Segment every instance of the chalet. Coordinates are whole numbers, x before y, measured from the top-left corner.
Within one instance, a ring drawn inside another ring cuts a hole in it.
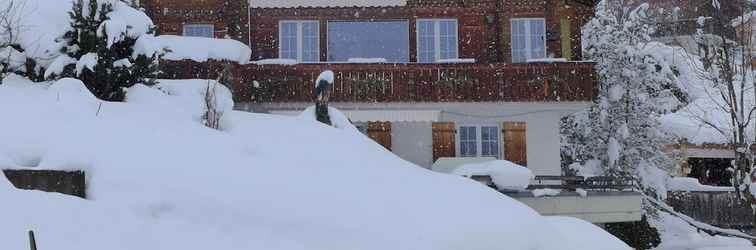
[[[440,0],[251,0],[148,0],[143,3],[163,34],[225,38],[231,38],[247,43],[252,50],[252,63],[234,66],[234,95],[238,110],[285,115],[298,114],[314,102],[314,81],[323,70],[331,70],[336,74],[329,104],[343,111],[362,132],[403,159],[429,169],[441,158],[504,159],[526,166],[539,176],[562,176],[559,127],[563,116],[585,109],[591,104],[595,85],[593,63],[582,61],[580,29],[593,15],[595,0],[476,0],[462,1]],[[568,214],[597,223],[640,220],[640,196],[636,193],[592,194],[587,198],[573,192],[558,199],[538,200],[529,193],[521,194],[520,199],[547,214]],[[165,78],[216,78],[224,62],[173,61],[164,65]]]

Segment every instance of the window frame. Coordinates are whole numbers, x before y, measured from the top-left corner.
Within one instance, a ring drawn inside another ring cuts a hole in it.
[[[545,17],[530,17],[528,18],[510,18],[510,55],[512,63],[526,63],[532,59],[538,59],[536,58],[532,58],[530,46],[531,46],[531,41],[529,40],[526,41],[526,49],[524,49],[528,52],[526,55],[525,61],[519,62],[515,62],[515,49],[513,45],[514,43],[514,25],[515,21],[530,21],[537,20],[543,22],[543,39],[542,37],[544,57],[548,54],[546,26],[546,21]],[[526,24],[526,32],[525,36],[529,39],[532,35],[532,32],[530,32],[530,26]]]
[[[317,63],[321,61],[320,57],[321,49],[321,41],[320,21],[316,20],[280,20],[278,23],[278,57],[282,59],[283,49],[282,43],[284,35],[282,31],[283,29],[283,25],[288,23],[292,23],[296,24],[296,53],[297,55],[295,59],[298,63]],[[304,61],[304,36],[303,27],[305,23],[312,23],[316,24],[316,32],[315,36],[317,37],[316,42],[316,49],[317,53],[316,60],[312,61]]]
[[[459,23],[458,19],[452,18],[420,18],[415,21],[416,49],[416,63],[438,63],[439,60],[452,59],[460,59],[459,49],[460,45],[459,28]],[[434,60],[430,62],[421,62],[421,53],[420,42],[421,36],[419,27],[421,22],[432,22],[433,24],[434,56]],[[454,48],[454,53],[456,56],[456,58],[441,58],[441,22],[445,21],[453,21],[455,25],[454,34],[456,38],[456,42]]]
[[[478,124],[474,123],[469,123],[467,124],[463,123],[456,126],[457,131],[460,131],[456,135],[456,157],[493,157],[497,159],[502,159],[504,152],[503,144],[504,144],[501,125],[497,124],[487,123]],[[462,127],[476,127],[476,138],[475,142],[476,148],[476,156],[462,156],[462,142],[461,133]],[[497,154],[494,156],[487,155],[483,155],[483,128],[495,128],[497,139],[496,141],[498,146]]]
[[[187,37],[200,37],[211,38],[215,38],[215,28],[213,24],[203,23],[186,23],[182,25],[182,36]],[[189,28],[210,28],[210,36],[188,36],[187,33],[187,29]]]
[[[340,20],[326,20],[326,32],[330,31],[329,25],[333,22],[374,22],[372,23],[379,22],[406,22],[407,26],[407,30],[408,36],[406,37],[407,43],[407,62],[392,62],[387,59],[387,63],[411,63],[411,42],[409,34],[411,34],[411,19],[377,19],[373,20],[369,19],[365,20],[360,19],[358,20],[344,20],[338,19]],[[330,34],[326,33],[326,49],[327,53],[326,54],[327,62],[332,63],[346,63],[349,61],[342,61],[344,62],[336,61],[330,61],[330,55],[331,51],[329,38]]]

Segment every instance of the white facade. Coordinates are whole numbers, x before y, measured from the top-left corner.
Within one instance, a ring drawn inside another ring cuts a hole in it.
[[[535,175],[561,175],[560,141],[559,128],[561,118],[569,114],[585,109],[591,103],[587,102],[539,102],[535,103],[515,102],[477,102],[475,103],[332,103],[331,106],[342,110],[349,116],[352,111],[354,116],[359,113],[359,120],[370,120],[371,110],[375,117],[376,121],[388,121],[385,119],[393,119],[389,114],[393,113],[402,114],[395,121],[389,120],[392,124],[391,134],[392,150],[395,154],[404,159],[425,168],[430,168],[433,162],[432,122],[453,122],[458,125],[462,124],[471,125],[501,125],[505,122],[523,122],[527,123],[526,138],[528,168],[532,170]],[[294,114],[313,104],[307,103],[271,103],[267,104],[239,104],[238,109],[263,113]],[[418,119],[413,119],[406,118],[414,112]]]

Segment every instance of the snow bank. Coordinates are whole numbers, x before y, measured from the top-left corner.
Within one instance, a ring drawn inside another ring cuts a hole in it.
[[[561,243],[565,245],[565,249],[592,249],[599,246],[603,249],[609,250],[620,249],[631,249],[631,248],[612,235],[598,227],[586,221],[570,217],[552,216],[547,216],[547,221],[553,226],[562,234],[564,234],[566,241]],[[575,232],[585,232],[588,234],[582,235],[572,235]],[[584,237],[589,235],[592,237]]]
[[[251,57],[251,49],[246,45],[238,41],[231,39],[219,39],[199,37],[189,37],[168,35],[152,37],[149,41],[154,45],[160,48],[167,48],[169,51],[165,54],[164,59],[171,60],[183,60],[187,59],[199,62],[204,62],[208,60],[226,60],[245,64],[249,62]]]
[[[734,187],[714,186],[704,185],[699,182],[698,179],[686,177],[673,177],[668,180],[668,190],[671,191],[734,191]]]
[[[616,248],[599,245],[577,248],[565,247],[564,243],[572,239],[607,237],[594,231],[565,231],[561,228],[581,226],[579,221],[556,226],[526,206],[493,190],[463,178],[428,171],[398,158],[347,126],[347,120],[335,109],[331,115],[340,130],[314,121],[313,116],[291,117],[234,112],[227,113],[231,126],[223,131],[208,129],[190,118],[197,100],[180,105],[184,98],[196,97],[205,80],[192,83],[161,81],[159,89],[138,85],[128,91],[128,103],[113,103],[100,101],[81,94],[74,81],[37,85],[14,76],[0,85],[0,113],[14,122],[0,122],[0,163],[39,169],[81,169],[87,171],[88,200],[51,193],[16,190],[0,177],[0,197],[2,201],[0,217],[0,249],[25,249],[29,246],[24,232],[34,229],[40,249],[54,247],[59,250],[100,249],[209,249],[328,250],[351,249],[369,250],[404,249],[454,250],[529,249],[590,249],[603,250]]]
[[[702,232],[698,232],[697,229],[691,226],[681,219],[659,210],[658,214],[659,218],[649,217],[649,223],[659,231],[661,240],[661,244],[654,249],[663,250],[753,250],[754,246],[750,241],[743,239],[718,236],[711,236]]]
[[[534,176],[531,170],[527,168],[505,160],[495,160],[478,163],[465,164],[460,166],[453,170],[452,174],[468,177],[477,176],[490,176],[497,188],[501,190],[525,190],[534,178]]]

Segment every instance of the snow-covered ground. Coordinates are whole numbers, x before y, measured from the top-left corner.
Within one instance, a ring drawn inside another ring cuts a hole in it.
[[[58,194],[14,189],[4,178],[0,179],[0,249],[24,249],[28,247],[25,231],[35,230],[40,249],[76,250],[87,249],[390,249],[627,249],[626,245],[594,226],[577,220],[543,217],[519,202],[465,178],[428,171],[400,159],[362,135],[337,114],[331,116],[341,128],[328,127],[315,121],[313,116],[288,117],[237,112],[228,113],[221,132],[207,128],[200,123],[201,95],[205,81],[165,81],[158,89],[138,85],[130,89],[127,104],[96,101],[78,80],[66,79],[53,83],[32,83],[13,75],[0,86],[0,113],[4,118],[0,126],[0,167],[40,169],[81,169],[87,171],[88,200]]]

